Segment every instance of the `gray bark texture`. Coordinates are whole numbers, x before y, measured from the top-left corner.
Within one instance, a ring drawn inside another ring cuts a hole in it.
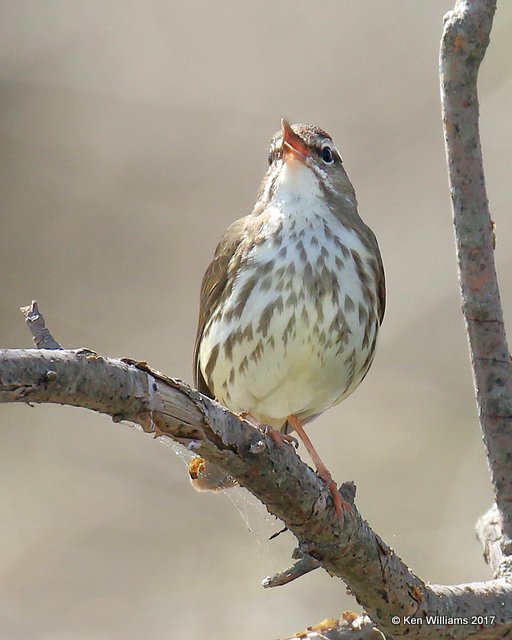
[[[153,436],[171,438],[204,458],[215,463],[256,496],[297,537],[296,562],[290,569],[266,580],[264,586],[279,586],[319,567],[344,580],[365,611],[362,615],[346,612],[340,620],[327,620],[296,635],[303,638],[354,639],[373,638],[503,638],[512,633],[512,587],[509,577],[511,543],[512,455],[512,379],[493,257],[493,229],[486,196],[478,128],[477,75],[489,38],[496,2],[492,0],[459,0],[445,19],[440,58],[443,118],[455,227],[463,309],[468,332],[479,414],[497,504],[478,523],[478,536],[495,577],[489,581],[458,585],[428,585],[412,572],[361,516],[354,502],[356,488],[349,482],[339,489],[353,508],[340,519],[335,513],[329,492],[315,473],[299,458],[292,446],[278,446],[266,433],[179,381],[153,370],[142,361],[108,359],[86,349],[65,350],[52,338],[35,303],[23,310],[37,350],[0,350],[0,402],[55,403],[88,408],[111,416],[114,421],[129,420]]]
[[[479,130],[479,109],[477,93],[477,75],[488,45],[496,4],[495,0],[467,0],[457,2],[455,10],[447,15],[441,47],[440,64],[442,110],[450,189],[454,219],[460,288],[469,343],[478,412],[495,495],[500,532],[500,545],[494,545],[492,566],[496,575],[507,576],[510,572],[510,554],[512,550],[512,368],[505,330],[494,259],[494,225],[490,215],[486,190]],[[503,558],[498,560],[499,550]]]

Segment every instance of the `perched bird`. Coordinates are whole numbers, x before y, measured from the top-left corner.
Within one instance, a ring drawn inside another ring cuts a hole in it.
[[[343,502],[329,473],[304,431],[303,425],[348,396],[363,380],[373,361],[378,331],[383,318],[385,306],[385,280],[380,251],[374,234],[359,217],[354,189],[344,169],[342,159],[330,136],[319,127],[301,124],[290,125],[282,119],[281,130],[272,137],[268,158],[269,168],[265,175],[252,213],[233,222],[226,231],[204,276],[201,289],[199,319],[194,355],[195,384],[200,391],[262,426],[278,441],[294,430],[307,448],[321,477],[330,488],[336,512],[341,512]],[[190,471],[194,486],[200,490],[229,486],[229,480],[203,460],[191,464]]]

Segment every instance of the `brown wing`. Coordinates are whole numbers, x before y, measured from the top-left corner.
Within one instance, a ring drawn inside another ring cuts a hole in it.
[[[376,264],[374,268],[374,274],[377,281],[377,302],[378,306],[377,311],[377,316],[379,320],[379,325],[381,325],[384,317],[386,304],[386,298],[385,275],[382,258],[380,252],[379,246],[375,235],[370,228],[364,225],[366,230],[367,238],[371,250],[374,254],[376,259]]]
[[[386,302],[386,297],[385,274],[382,260],[379,249],[378,252],[378,260],[377,258],[379,273],[377,293],[379,306],[378,312],[379,324],[382,324],[385,312]]]
[[[208,267],[203,278],[200,294],[199,318],[193,356],[194,378],[195,387],[202,393],[210,397],[214,397],[213,391],[209,387],[202,374],[199,361],[199,350],[201,341],[206,324],[217,308],[232,274],[235,268],[232,262],[243,238],[248,217],[234,221],[228,228],[216,249],[213,260]]]

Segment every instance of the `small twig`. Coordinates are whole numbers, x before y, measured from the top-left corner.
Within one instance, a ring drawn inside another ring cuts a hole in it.
[[[303,548],[299,547],[294,552],[293,557],[299,560],[289,568],[283,571],[267,577],[262,582],[262,587],[267,588],[281,586],[285,585],[321,566],[320,562],[309,554]],[[339,490],[344,500],[351,505],[355,505],[356,486],[354,482],[350,481],[344,483],[340,486]],[[273,535],[270,539],[289,529],[286,527],[279,532]]]
[[[288,531],[288,526],[287,528],[286,526],[281,529],[273,534],[269,537],[269,541],[276,539],[279,536],[287,531]]]
[[[290,567],[286,570],[267,577],[262,582],[262,586],[265,588],[270,588],[285,585],[321,566],[320,562],[314,558],[308,555],[305,555]]]
[[[25,321],[32,335],[35,346],[39,349],[46,349],[61,350],[62,346],[54,339],[50,332],[46,327],[44,317],[39,311],[38,306],[36,301],[32,301],[31,305],[19,308],[25,317]]]

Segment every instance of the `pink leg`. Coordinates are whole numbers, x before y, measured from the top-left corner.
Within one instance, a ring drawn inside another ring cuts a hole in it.
[[[241,419],[247,420],[250,424],[263,430],[265,434],[269,436],[275,443],[278,447],[282,447],[285,444],[292,444],[296,447],[298,447],[298,442],[296,438],[290,435],[281,433],[270,426],[259,423],[257,419],[250,413],[246,411],[241,411],[238,415]]]
[[[294,429],[309,453],[319,475],[328,487],[331,493],[336,513],[339,517],[344,509],[352,513],[352,506],[342,498],[330,473],[321,459],[298,418],[294,415],[290,415],[287,419],[290,424]]]
[[[296,438],[288,434],[284,434],[272,428],[265,425],[266,434],[275,442],[278,447],[282,447],[285,443],[289,444],[293,444],[297,449],[298,445],[298,442]]]

